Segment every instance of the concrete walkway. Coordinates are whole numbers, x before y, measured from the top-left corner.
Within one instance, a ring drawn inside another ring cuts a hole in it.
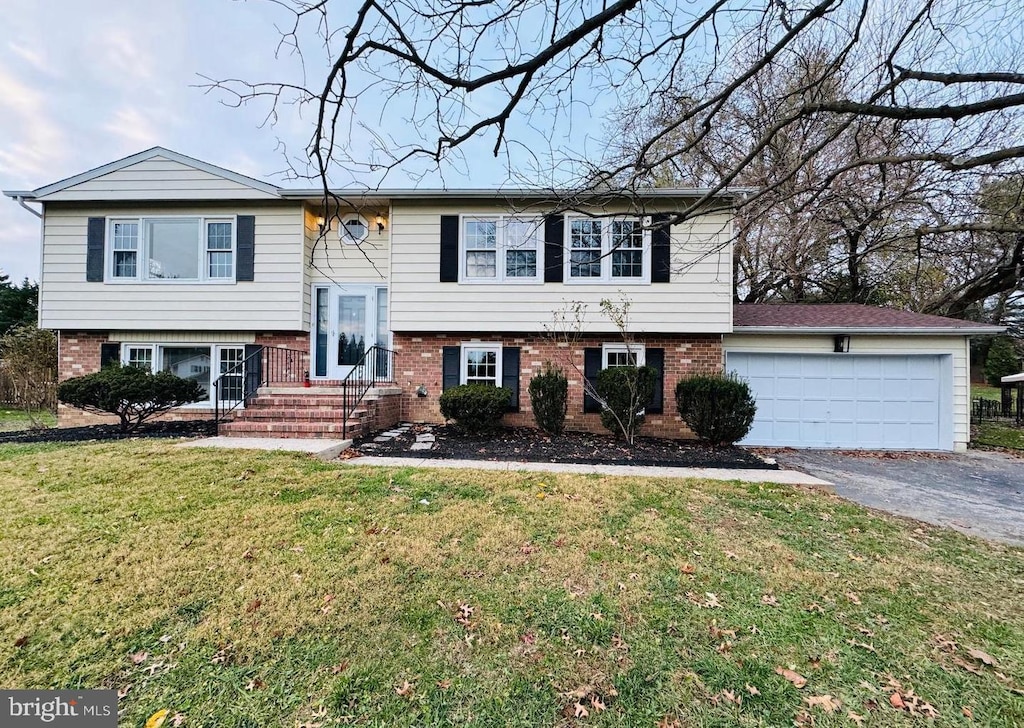
[[[693,478],[730,481],[760,482],[812,486],[831,486],[829,482],[799,471],[785,470],[725,469],[648,466],[637,466],[499,461],[364,456],[340,461],[343,466],[374,466],[461,469],[543,472],[582,474],[599,474],[617,476],[671,478]]]
[[[311,439],[225,437],[217,436],[181,443],[176,447],[197,448],[216,448],[298,452],[310,454],[322,460],[333,460],[352,445],[352,440]]]

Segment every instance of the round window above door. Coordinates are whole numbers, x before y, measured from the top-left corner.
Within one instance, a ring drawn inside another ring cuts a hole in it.
[[[357,244],[365,240],[368,234],[369,228],[366,218],[359,214],[354,213],[341,216],[341,224],[339,228],[339,239],[342,244]]]

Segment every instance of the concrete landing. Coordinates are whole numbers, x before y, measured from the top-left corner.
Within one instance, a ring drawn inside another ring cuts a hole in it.
[[[830,482],[798,471],[790,470],[725,469],[651,466],[634,466],[504,461],[458,460],[419,458],[363,456],[339,461],[341,465],[492,470],[592,474],[632,477],[689,478],[760,483],[773,483],[810,486],[832,486]]]
[[[176,447],[241,449],[297,452],[308,453],[322,460],[333,460],[351,446],[353,440],[272,438],[266,437],[224,437],[218,436],[181,443]]]

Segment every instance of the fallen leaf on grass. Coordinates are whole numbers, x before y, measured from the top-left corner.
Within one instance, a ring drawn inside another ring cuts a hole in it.
[[[590,702],[593,709],[598,712],[606,710],[606,705],[599,696],[593,695],[595,696],[591,696]]]
[[[351,663],[347,661],[343,661],[340,663],[335,665],[330,668],[332,675],[336,675],[347,670]]]
[[[971,708],[967,706],[962,706],[962,713],[966,718],[971,719],[973,718],[973,712]]]
[[[574,703],[574,710],[573,714],[575,718],[585,718],[589,715],[589,711],[579,702]]]
[[[862,603],[861,600],[857,594],[851,591],[852,592],[847,592],[845,596],[846,596],[849,601],[856,605],[860,605]]]
[[[807,683],[806,678],[793,670],[777,666],[774,671],[777,674],[789,681],[797,688],[803,688]]]
[[[656,724],[654,728],[682,728],[680,723],[677,719],[666,716]]]
[[[245,689],[250,692],[261,689],[265,687],[265,683],[259,678],[252,679],[246,684]]]
[[[760,695],[760,691],[754,686],[750,684],[746,684],[745,688],[749,695],[754,696]]]
[[[246,561],[251,561],[255,559],[255,554],[251,548],[247,548],[242,555],[242,559]]]
[[[171,718],[171,724],[174,728],[178,728],[184,724],[186,720],[186,715],[177,711]]]
[[[445,679],[436,682],[436,687],[442,690],[446,690],[450,688],[453,682],[449,679]]]
[[[811,696],[804,698],[804,702],[811,708],[817,707],[828,713],[835,713],[841,706],[841,701],[830,695],[821,695],[819,696]]]
[[[148,657],[148,652],[141,651],[139,652],[133,653],[129,656],[131,661],[133,665],[139,665],[145,661]]]
[[[819,604],[815,602],[808,605],[804,607],[804,610],[810,612],[815,612],[820,614],[824,614],[824,608]]]
[[[689,563],[684,563],[680,568],[680,572],[683,574],[690,575],[694,574],[696,570],[695,566]]]
[[[942,651],[951,652],[955,652],[957,649],[957,643],[941,634],[933,634],[933,640]]]
[[[987,666],[994,667],[996,663],[992,657],[983,651],[976,649],[968,649],[967,654],[971,657],[981,662]]]
[[[160,728],[166,720],[170,712],[168,709],[161,709],[150,716],[146,722],[144,728]]]
[[[765,605],[774,607],[779,605],[778,601],[774,595],[769,593],[762,595],[760,602]]]
[[[406,697],[410,696],[413,692],[415,686],[406,679],[401,686],[394,688],[397,695],[402,697]]]
[[[876,648],[869,644],[857,641],[852,638],[846,641],[848,645],[866,650],[872,653],[877,653]]]
[[[848,710],[847,717],[858,726],[862,726],[865,719],[865,717],[858,714],[851,710]]]
[[[21,636],[15,640],[14,645],[15,648],[24,648],[27,644],[29,640],[29,636]]]

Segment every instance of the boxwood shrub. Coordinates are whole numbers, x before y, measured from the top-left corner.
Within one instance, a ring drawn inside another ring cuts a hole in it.
[[[456,428],[467,434],[477,434],[486,433],[500,427],[503,415],[508,410],[512,395],[508,388],[491,386],[482,384],[469,384],[452,387],[442,393],[440,399],[440,410],[445,419],[454,422]]]
[[[747,383],[732,374],[695,375],[679,381],[675,391],[678,412],[682,419],[699,439],[716,447],[730,445],[742,439],[749,433],[756,411],[756,404]]]
[[[529,390],[531,405],[535,420],[540,429],[552,435],[559,435],[563,432],[567,410],[568,388],[568,380],[562,371],[547,364],[542,372],[536,376],[530,381]]]

